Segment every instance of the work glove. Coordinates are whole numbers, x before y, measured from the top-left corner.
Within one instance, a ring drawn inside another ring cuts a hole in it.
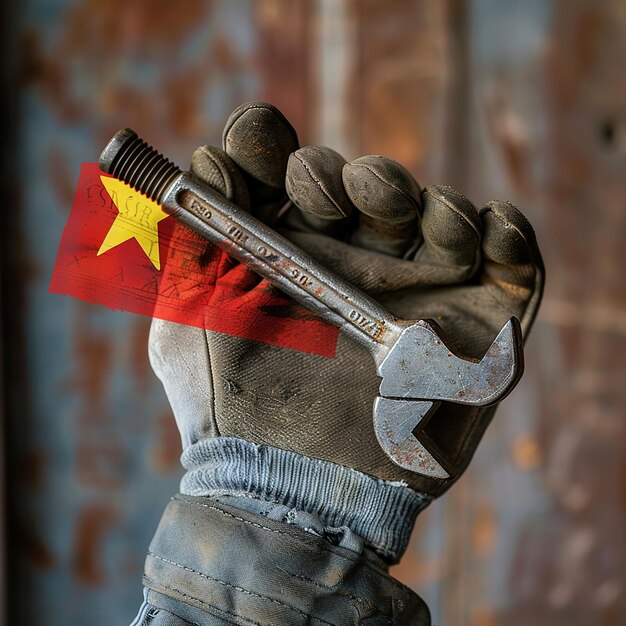
[[[478,211],[469,200],[451,187],[435,185],[422,189],[403,165],[383,156],[366,156],[350,162],[328,147],[299,146],[295,130],[278,110],[267,103],[250,103],[235,109],[224,128],[223,149],[203,145],[192,154],[191,171],[213,188],[274,227],[325,266],[375,298],[402,319],[433,319],[441,326],[451,347],[465,357],[481,358],[507,320],[516,315],[526,338],[538,310],[544,282],[543,264],[531,225],[511,203],[493,200]],[[271,499],[299,508],[307,508],[307,494],[293,492],[303,488],[301,458],[314,461],[323,476],[330,466],[354,478],[354,484],[388,485],[409,495],[402,499],[379,497],[379,507],[409,507],[408,518],[449,488],[467,466],[496,409],[442,403],[428,423],[427,435],[459,471],[448,479],[431,478],[399,467],[384,455],[373,430],[372,405],[380,384],[370,352],[350,337],[340,332],[332,359],[253,340],[154,319],[149,339],[152,367],[164,385],[181,434],[186,469],[181,490],[192,496],[225,493]],[[217,476],[223,468],[209,459],[212,440],[229,443],[232,454],[246,456],[254,449],[256,479],[235,488],[213,483],[207,467]],[[239,280],[242,307],[254,306],[254,294],[275,290],[263,279],[228,259],[216,281]],[[390,563],[400,559],[408,534],[390,542],[356,525],[351,529]],[[265,454],[269,475],[286,457],[294,483],[260,485],[259,450],[286,451],[285,458]],[[281,315],[286,324],[304,313],[300,306],[288,301]],[[341,506],[360,506],[357,488]],[[225,254],[209,246],[205,254]],[[405,511],[386,511],[387,519]],[[415,366],[428,369],[428,361]]]

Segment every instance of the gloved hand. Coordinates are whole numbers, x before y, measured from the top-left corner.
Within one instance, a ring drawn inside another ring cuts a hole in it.
[[[299,149],[296,133],[286,119],[270,104],[257,103],[240,106],[229,118],[223,134],[224,151],[207,145],[195,150],[190,169],[220,192],[267,221],[325,265],[376,298],[393,313],[405,319],[435,319],[460,355],[480,358],[508,318],[518,316],[525,337],[538,310],[544,282],[543,265],[532,228],[520,212],[508,202],[491,201],[479,213],[463,195],[445,185],[421,189],[408,171],[397,163],[381,156],[366,156],[349,163],[330,148],[310,146]],[[189,495],[240,494],[271,500],[320,514],[324,521],[345,524],[390,561],[398,560],[408,537],[406,528],[394,539],[377,534],[372,525],[398,516],[410,528],[418,509],[447,490],[458,476],[445,480],[429,478],[397,467],[381,450],[372,427],[372,405],[379,383],[371,355],[360,345],[342,333],[332,359],[154,319],[150,340],[150,360],[168,395],[184,444],[183,464],[189,469],[181,489]],[[429,423],[428,434],[455,466],[464,470],[495,410],[443,403]],[[254,290],[265,281],[248,272],[241,274],[244,289]],[[227,474],[238,455],[245,468],[234,482]],[[275,222],[277,211],[289,198],[294,205]],[[223,442],[222,452],[216,456],[214,442]],[[297,454],[276,457],[275,449]],[[364,521],[356,509],[366,510]],[[401,490],[403,497],[388,496]]]

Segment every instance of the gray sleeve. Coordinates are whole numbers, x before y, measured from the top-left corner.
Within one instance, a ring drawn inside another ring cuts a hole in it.
[[[230,506],[213,498],[178,495],[168,505],[151,544],[145,567],[145,602],[133,626],[183,626],[187,624],[342,624],[382,624],[430,626],[430,615],[425,603],[413,592],[389,576],[385,563],[368,549],[361,554],[329,543],[326,539],[297,526],[284,524],[255,513]]]

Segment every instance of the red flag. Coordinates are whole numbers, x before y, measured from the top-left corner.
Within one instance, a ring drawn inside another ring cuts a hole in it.
[[[62,237],[50,287],[51,292],[65,294],[114,309],[120,309],[309,353],[330,357],[334,355],[339,330],[272,288],[267,282],[163,212],[159,206],[120,181],[102,173],[95,163],[83,164],[71,212]]]

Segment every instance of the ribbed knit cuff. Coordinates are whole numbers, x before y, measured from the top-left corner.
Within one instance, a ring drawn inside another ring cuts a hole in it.
[[[181,493],[194,496],[246,495],[281,504],[318,516],[327,526],[336,527],[346,526],[363,539],[366,544],[391,563],[397,562],[405,550],[417,514],[431,502],[430,496],[414,491],[401,484],[377,479],[349,468],[264,445],[257,445],[237,438],[219,437],[201,441],[187,448],[182,455],[182,465],[188,470],[181,482]]]

